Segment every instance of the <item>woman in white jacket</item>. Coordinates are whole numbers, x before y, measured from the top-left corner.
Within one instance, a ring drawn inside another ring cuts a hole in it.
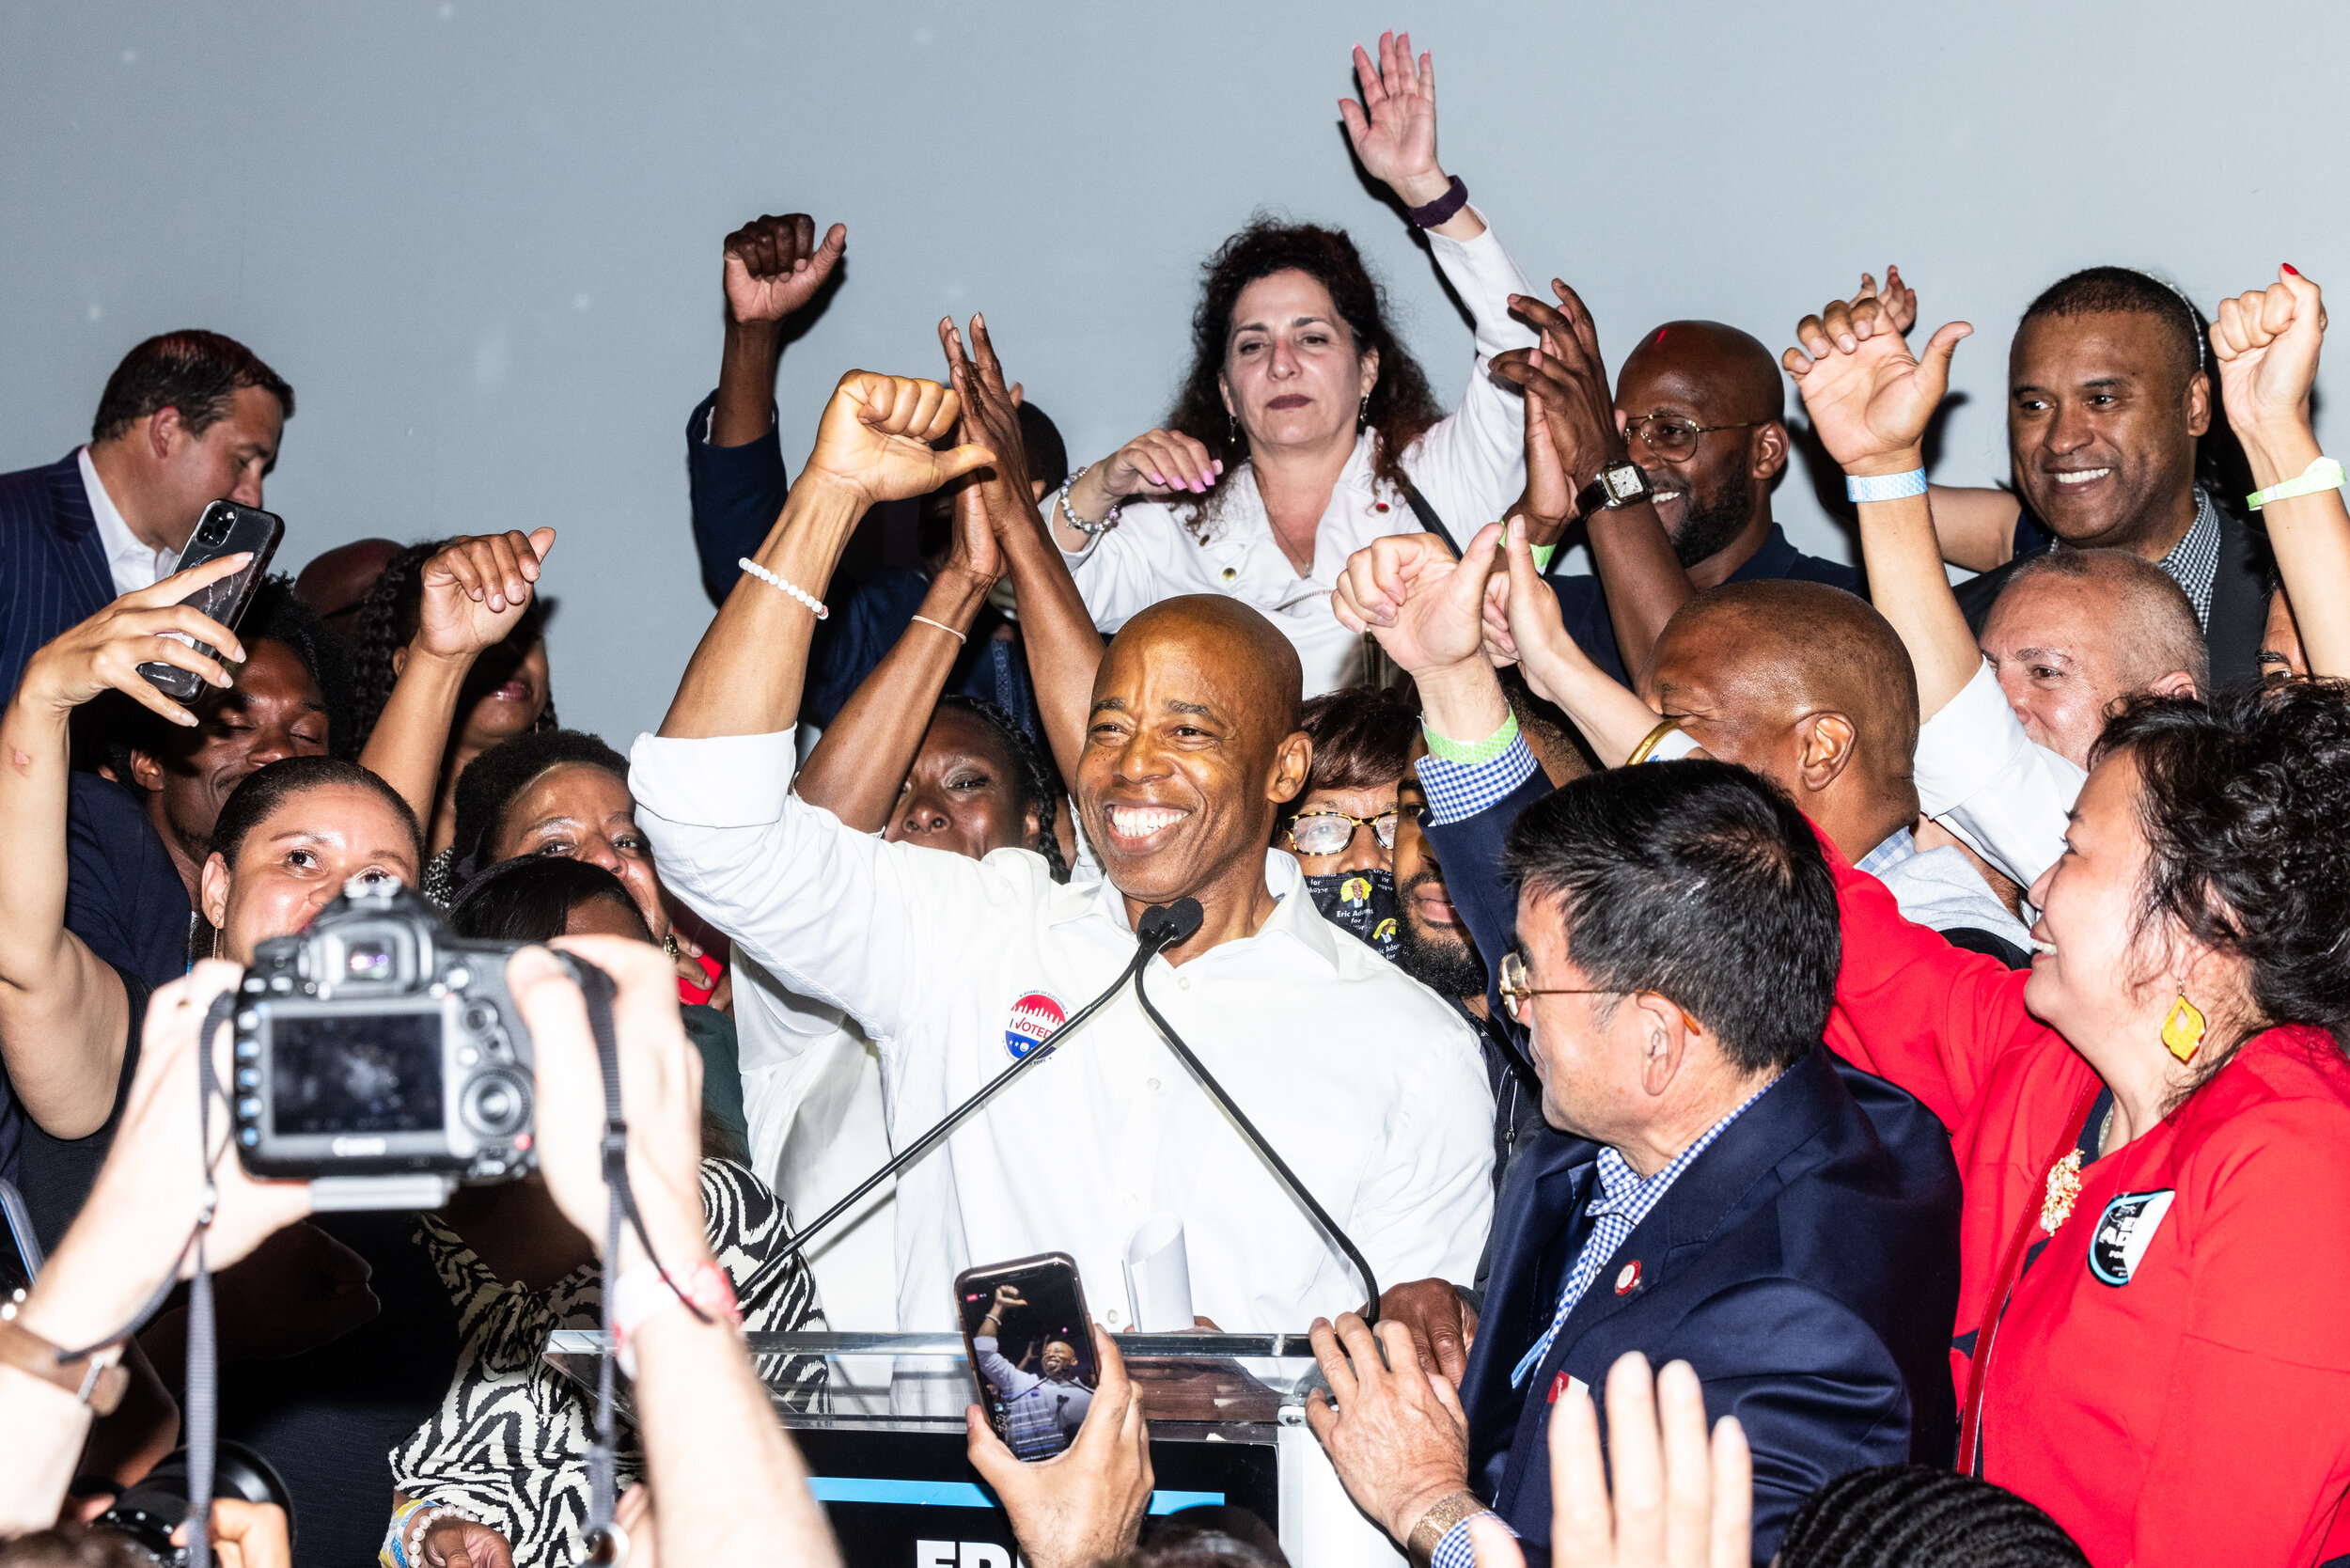
[[[1095,622],[1107,633],[1160,599],[1206,591],[1238,596],[1265,613],[1300,651],[1308,698],[1359,679],[1361,641],[1337,622],[1328,601],[1349,555],[1381,535],[1427,530],[1431,514],[1457,540],[1496,517],[1523,486],[1523,424],[1517,396],[1486,374],[1493,355],[1535,343],[1536,333],[1509,318],[1509,296],[1532,291],[1524,275],[1436,159],[1432,58],[1412,56],[1408,36],[1382,35],[1377,64],[1355,50],[1365,102],[1341,100],[1340,109],[1360,163],[1403,202],[1476,325],[1477,364],[1457,411],[1442,415],[1421,369],[1390,332],[1380,290],[1343,231],[1259,220],[1212,257],[1194,324],[1194,365],[1167,428],[1150,431],[1076,474],[1053,498],[1046,515]]]

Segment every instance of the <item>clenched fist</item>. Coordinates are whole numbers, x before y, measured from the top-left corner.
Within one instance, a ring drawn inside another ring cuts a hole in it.
[[[994,454],[983,446],[966,445],[939,452],[931,445],[952,432],[961,416],[960,400],[951,389],[932,381],[853,369],[842,377],[824,412],[805,472],[847,487],[867,504],[924,495],[953,478],[994,462]]]

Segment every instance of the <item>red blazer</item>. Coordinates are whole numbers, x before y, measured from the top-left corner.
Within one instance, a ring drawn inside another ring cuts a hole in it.
[[[2045,1508],[2100,1567],[2317,1564],[2350,1548],[2350,1063],[2325,1031],[2292,1026],[2263,1032],[2154,1130],[2085,1167],[2073,1214],[2023,1271],[1998,1330],[1982,1419],[1982,1474]],[[1949,1127],[1966,1192],[1953,1378],[1965,1402],[1976,1333],[1999,1305],[1991,1298],[2020,1217],[2041,1211],[2043,1172],[2063,1150],[2093,1073],[2062,1038],[2025,1011],[2027,977],[1903,919],[1881,882],[1849,868],[1830,846],[1841,902],[1844,951],[1826,1040],[1841,1055],[1919,1096]]]

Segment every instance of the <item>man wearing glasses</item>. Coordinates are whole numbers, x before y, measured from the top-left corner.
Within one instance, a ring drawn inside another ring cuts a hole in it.
[[[1459,1392],[1465,1427],[1390,1443],[1383,1469],[1423,1489],[1404,1497],[1381,1497],[1382,1480],[1351,1461],[1344,1427],[1348,1413],[1374,1426],[1402,1415],[1384,1408],[1346,1413],[1325,1437],[1351,1493],[1375,1518],[1419,1507],[1418,1499],[1458,1477],[1413,1534],[1419,1560],[1447,1568],[1468,1561],[1465,1514],[1481,1501],[1527,1541],[1547,1546],[1553,1515],[1545,1461],[1550,1411],[1571,1387],[1604,1388],[1607,1368],[1628,1351],[1695,1367],[1711,1418],[1736,1417],[1754,1453],[1754,1553],[1773,1552],[1800,1502],[1821,1482],[1858,1466],[1948,1462],[1955,1395],[1945,1368],[1956,1289],[1959,1179],[1939,1124],[1910,1096],[1844,1070],[1822,1045],[1841,953],[1835,894],[1820,834],[1793,803],[1754,772],[1707,757],[1622,767],[1549,790],[1539,776],[1480,641],[1481,584],[1467,568],[1412,574],[1405,602],[1374,633],[1389,656],[1416,678],[1431,755],[1416,766],[1428,798],[1430,835],[1479,951],[1494,956],[1504,1004],[1541,1077],[1545,1128],[1511,1169],[1496,1201],[1491,1271],[1473,1319],[1457,1299],[1416,1284],[1389,1289],[1382,1304],[1431,1347],[1439,1333],[1473,1336]]]
[[[1753,337],[1732,326],[1708,321],[1677,321],[1647,333],[1619,372],[1614,406],[1622,434],[1598,430],[1578,445],[1581,465],[1635,463],[1645,478],[1651,504],[1692,591],[1731,582],[1787,578],[1824,583],[1858,594],[1862,581],[1855,568],[1798,551],[1773,519],[1770,495],[1790,456],[1790,437],[1783,421],[1783,380],[1773,355]],[[1619,635],[1601,576],[1555,573],[1548,578],[1559,597],[1566,629],[1595,664],[1626,686],[1636,682],[1652,651],[1645,637]],[[1526,514],[1538,560],[1548,561],[1573,517],[1589,509],[1538,500],[1530,484]],[[1588,486],[1594,478],[1570,459],[1567,487]],[[1555,331],[1544,338],[1574,353],[1573,335]],[[1535,320],[1552,313],[1537,306]]]

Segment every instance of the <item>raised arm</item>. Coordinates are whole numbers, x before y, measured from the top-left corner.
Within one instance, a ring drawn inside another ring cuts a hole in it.
[[[1513,298],[1512,309],[1541,330],[1541,344],[1523,355],[1513,353],[1497,359],[1496,370],[1519,384],[1542,412],[1571,497],[1593,481],[1605,467],[1628,462],[1628,449],[1617,423],[1612,394],[1590,313],[1569,285],[1553,278],[1559,310],[1529,297]],[[1667,621],[1695,591],[1649,498],[1620,507],[1596,509],[1583,518],[1597,575],[1601,581],[1624,668],[1636,675],[1646,666]],[[1529,446],[1528,465],[1537,460]]]
[[[1056,548],[1037,511],[1016,411],[983,318],[974,316],[971,325],[975,359],[966,355],[951,321],[941,322],[950,374],[966,414],[964,440],[981,443],[999,455],[991,478],[983,478],[978,490],[1015,587],[1024,648],[1048,742],[1062,778],[1073,781],[1085,743],[1093,682],[1104,645],[1059,549]]]
[[[1930,501],[1923,490],[1922,433],[1947,390],[1950,360],[1958,341],[1972,332],[1967,322],[1950,322],[1934,333],[1922,360],[1914,355],[1877,297],[1833,301],[1797,325],[1798,347],[1786,350],[1781,362],[1794,379],[1818,437],[1852,480],[1889,480],[1915,474],[1917,492],[1883,500],[1859,500],[1858,510],[1866,572],[1873,603],[1901,636],[1916,668],[1921,717],[1930,719],[1962,690],[1982,666],[1982,655],[1944,572]]]
[[[170,634],[193,637],[241,662],[244,651],[232,634],[180,601],[241,569],[251,557],[242,554],[179,573],[120,598],[35,651],[0,725],[0,1057],[18,1102],[41,1128],[58,1139],[84,1137],[104,1123],[116,1097],[127,1038],[129,1004],[119,977],[64,925],[68,889],[69,728],[73,710],[111,688],[180,726],[195,727],[196,715],[137,672],[141,662],[159,662],[195,672],[216,688],[232,684],[225,666]]]
[[[437,803],[441,774],[464,681],[480,654],[504,639],[525,612],[556,534],[549,527],[526,535],[515,529],[497,535],[456,539],[424,564],[420,574],[422,594],[418,631],[400,655],[395,685],[358,760],[392,786],[424,823],[431,823]]]
[[[1382,33],[1375,59],[1358,44],[1353,59],[1364,100],[1358,105],[1352,97],[1339,100],[1340,111],[1355,151],[1367,173],[1387,186],[1407,209],[1424,208],[1447,196],[1452,180],[1437,162],[1435,96],[1433,55],[1423,51],[1415,60],[1408,33]],[[1452,240],[1470,241],[1485,233],[1485,223],[1464,202],[1458,211],[1428,231]]]
[[[733,588],[696,651],[659,733],[669,739],[783,733],[796,722],[816,615],[799,596],[821,601],[848,538],[866,510],[877,500],[919,495],[994,460],[985,447],[964,446],[941,453],[929,445],[954,429],[961,408],[954,392],[935,383],[854,369],[842,377],[822,416],[815,446],[773,529],[754,559],[769,575],[792,586],[796,594],[747,574]]]
[[[2214,353],[2219,364],[2223,408],[2245,450],[2255,486],[2263,491],[2299,478],[2323,458],[2311,420],[2311,400],[2326,322],[2320,288],[2285,264],[2275,284],[2220,303],[2213,326]],[[2333,485],[2264,504],[2262,512],[2311,675],[2339,678],[2350,676],[2350,511],[2345,511],[2337,468]]]

